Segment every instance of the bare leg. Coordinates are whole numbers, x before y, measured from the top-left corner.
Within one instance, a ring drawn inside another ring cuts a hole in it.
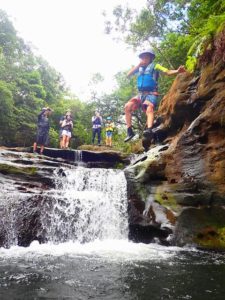
[[[37,150],[37,145],[36,141],[33,145],[33,151],[36,152]]]
[[[68,148],[70,139],[67,135],[66,137],[65,146],[65,148]]]
[[[44,145],[41,145],[40,148],[40,154],[43,154],[44,149]]]
[[[149,105],[147,107],[146,113],[147,117],[147,126],[148,128],[152,128],[154,119],[154,105],[151,103],[147,102],[145,103],[145,102],[143,103]]]
[[[112,147],[112,137],[109,137],[109,146]]]
[[[132,111],[134,111],[133,107],[133,103],[131,102],[127,102],[125,105],[124,109],[125,113],[125,119],[127,128],[131,127],[132,125]]]
[[[139,105],[138,99],[136,98],[132,98],[132,99],[128,101],[125,105],[124,109],[125,113],[125,118],[127,129],[127,136],[124,140],[124,142],[127,142],[135,136],[135,135],[132,129],[132,112],[138,109]]]
[[[60,149],[64,148],[63,147],[63,137],[60,137]]]
[[[66,135],[63,135],[62,138],[62,149],[65,149],[66,145]]]

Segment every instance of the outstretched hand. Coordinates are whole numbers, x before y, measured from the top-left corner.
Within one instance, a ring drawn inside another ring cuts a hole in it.
[[[184,66],[182,64],[180,67],[179,65],[178,72],[178,73],[182,73],[186,72],[186,70]]]

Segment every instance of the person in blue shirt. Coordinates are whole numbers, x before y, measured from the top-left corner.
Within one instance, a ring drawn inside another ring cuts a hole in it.
[[[160,72],[169,76],[171,75],[175,75],[179,73],[185,72],[184,66],[180,66],[177,70],[169,70],[157,63],[156,64],[153,62],[155,58],[155,54],[152,49],[143,50],[139,55],[140,60],[139,64],[134,67],[128,72],[127,77],[137,74],[137,86],[139,94],[133,98],[128,101],[125,106],[125,117],[127,128],[127,136],[124,141],[126,142],[133,138],[135,134],[132,129],[132,112],[136,110],[140,107],[145,111],[147,118],[147,129],[144,131],[143,136],[150,139],[152,138],[152,129],[154,118],[154,109],[157,103],[158,91],[157,80],[158,82],[159,72]]]
[[[98,146],[101,146],[101,133],[102,121],[102,117],[100,115],[99,111],[95,111],[95,116],[92,117],[92,143],[93,145],[95,141],[95,137],[97,133],[98,141]]]

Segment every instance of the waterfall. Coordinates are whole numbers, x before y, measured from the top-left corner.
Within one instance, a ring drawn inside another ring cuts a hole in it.
[[[77,162],[82,162],[82,150],[74,150],[74,161]]]
[[[126,180],[123,171],[118,170],[77,167],[73,169],[65,170],[63,177],[56,175],[56,188],[49,192],[51,200],[51,206],[48,201],[45,201],[42,208],[45,213],[41,217],[42,226],[46,233],[46,237],[48,241],[56,242],[64,242],[69,240],[81,242],[89,242],[97,239],[101,240],[110,239],[126,239],[128,234]]]

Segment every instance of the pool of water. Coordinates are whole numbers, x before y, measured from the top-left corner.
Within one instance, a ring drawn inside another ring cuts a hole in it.
[[[50,244],[39,245],[38,242],[33,242],[30,247],[26,248],[14,246],[9,249],[0,248],[0,300],[67,299],[85,300],[90,299],[118,300],[123,299],[131,300],[186,299],[204,300],[225,299],[225,258],[223,254],[198,251],[194,249],[186,249],[175,247],[165,247],[154,244],[137,244],[124,240],[111,240],[97,241],[85,244],[69,242],[56,245]]]

